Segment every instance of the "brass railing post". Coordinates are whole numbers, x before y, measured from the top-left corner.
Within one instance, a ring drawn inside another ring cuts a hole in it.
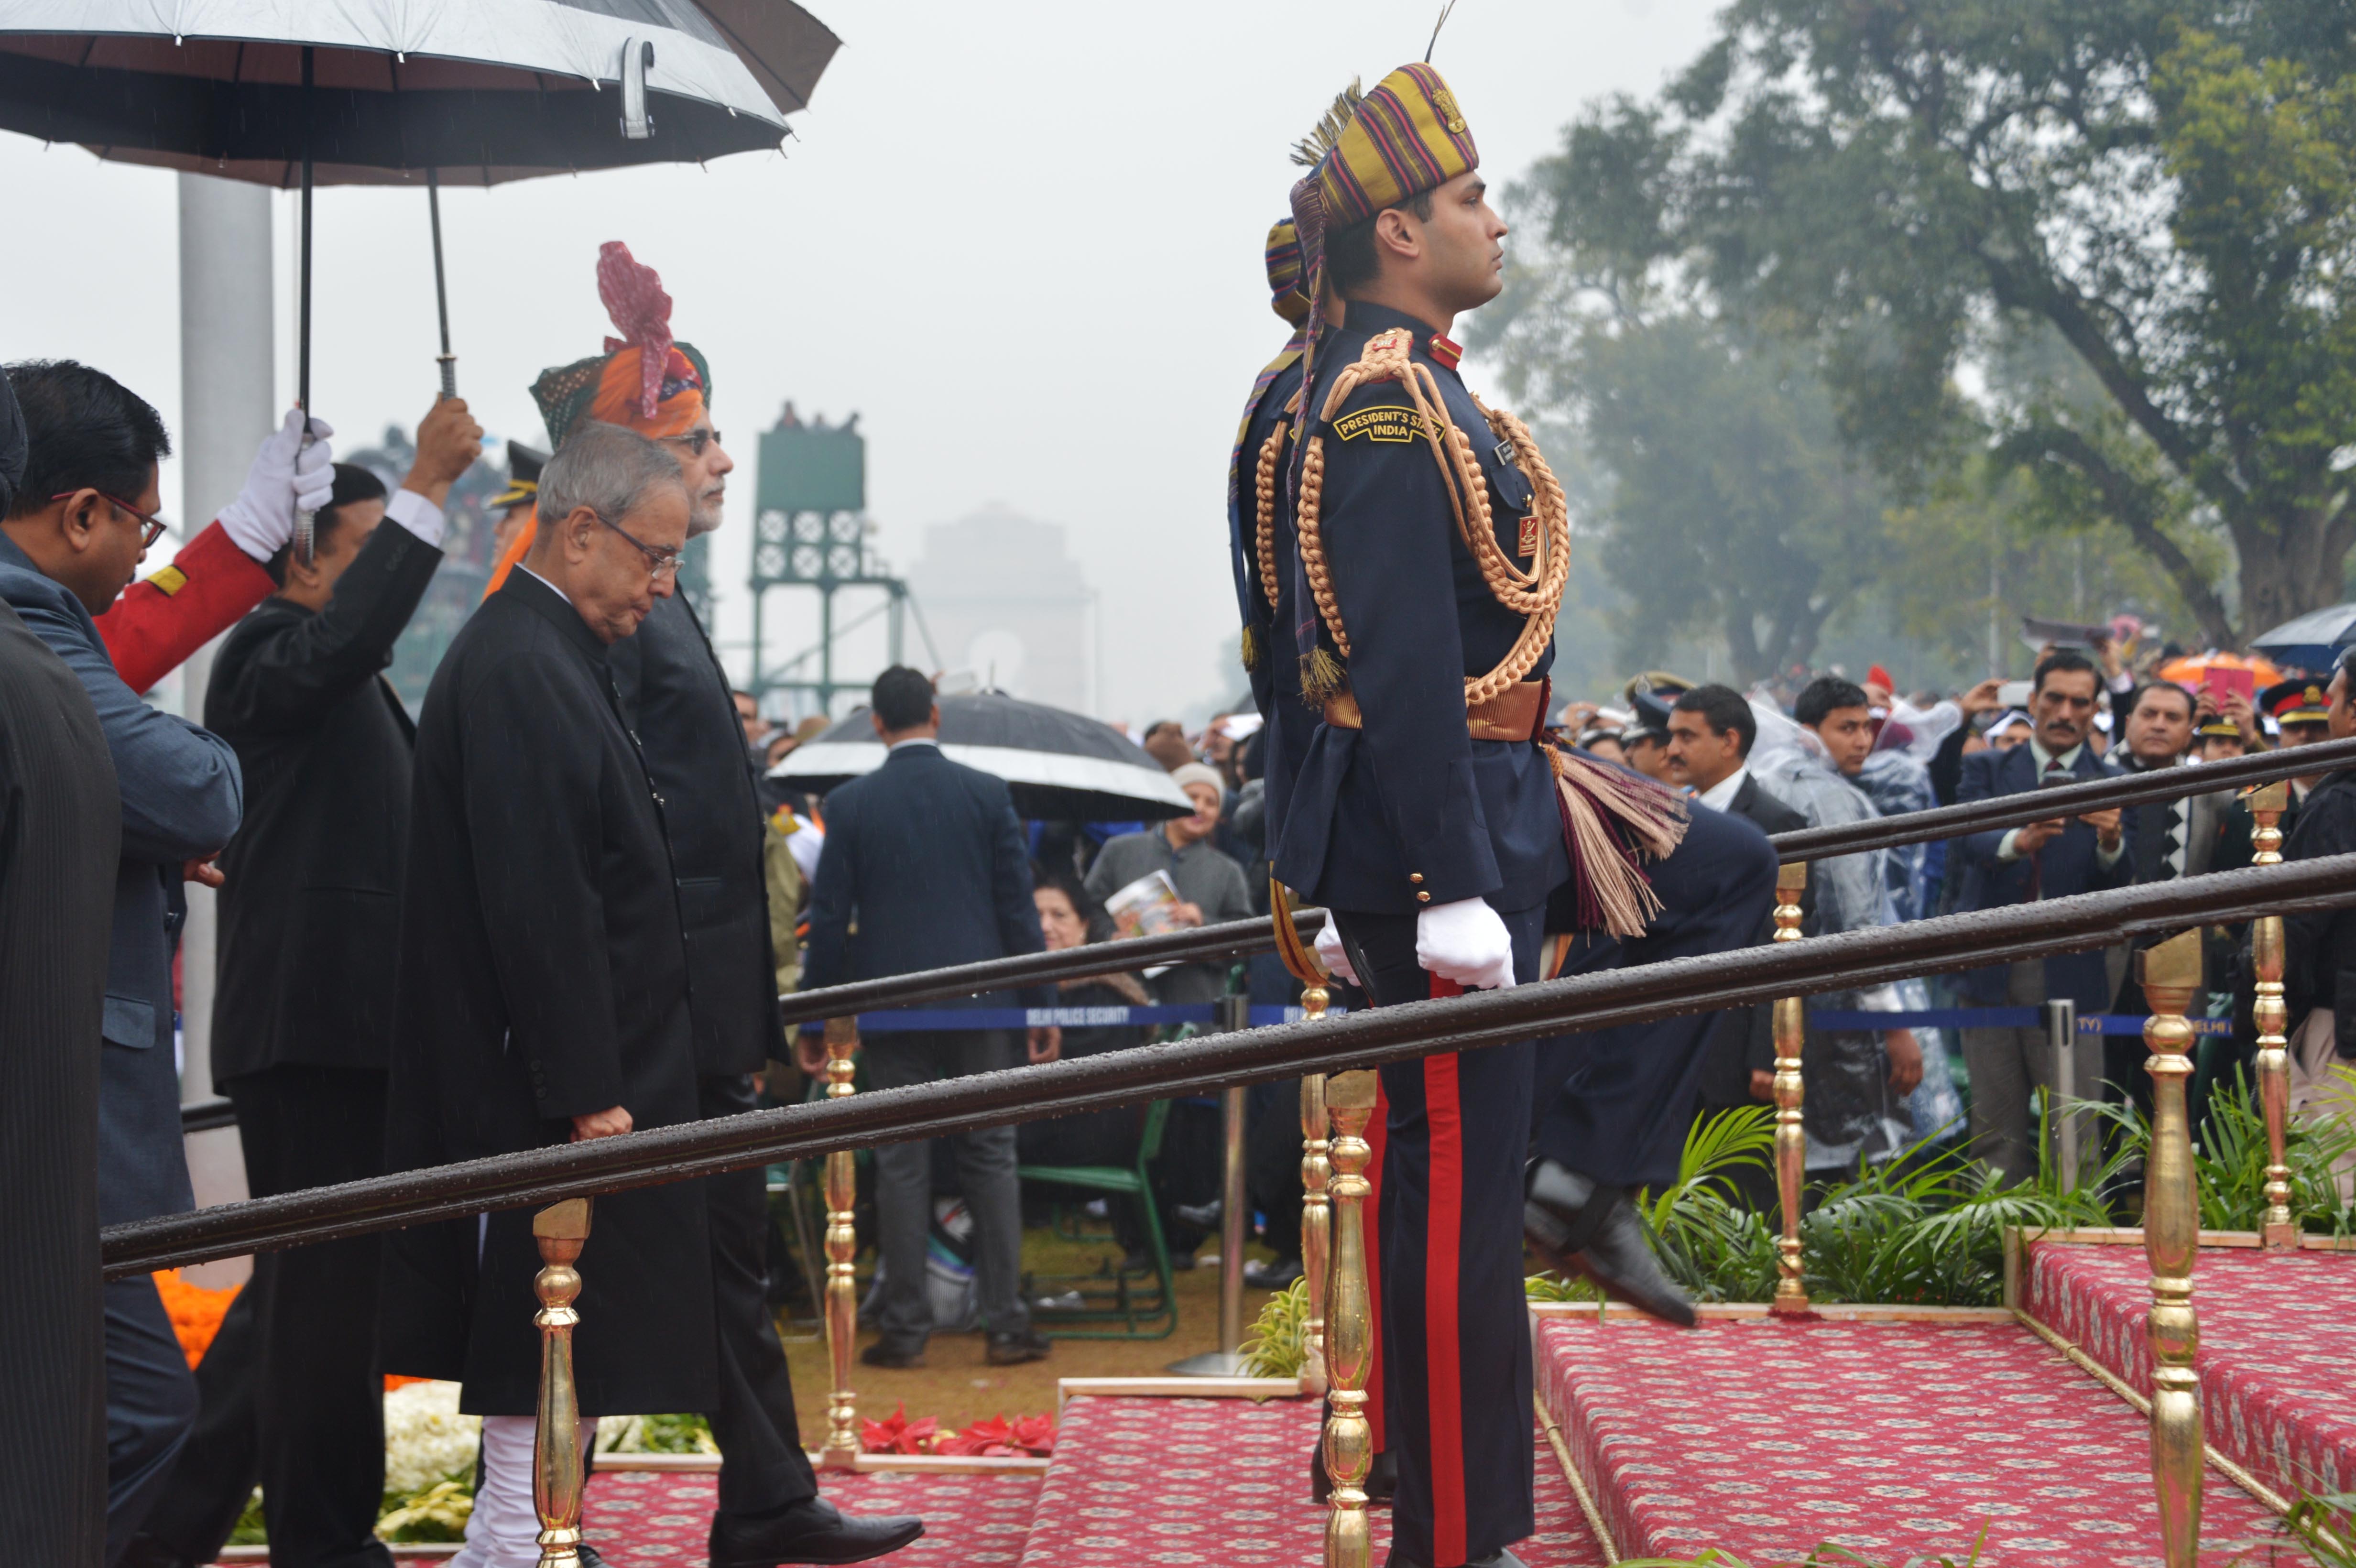
[[[860,1452],[854,1392],[850,1383],[857,1326],[855,1279],[856,1234],[855,1230],[856,1167],[854,1154],[844,1149],[827,1155],[824,1189],[828,1212],[825,1249],[828,1260],[825,1301],[825,1317],[832,1376],[828,1430],[820,1457],[822,1465],[831,1468],[851,1468]],[[854,1057],[859,1042],[856,1017],[830,1018],[825,1025],[827,1097],[846,1097],[853,1092]]]
[[[1377,1101],[1377,1073],[1363,1070],[1335,1074],[1327,1080],[1325,1099],[1334,1132],[1331,1142],[1333,1252],[1326,1325],[1329,1386],[1323,1451],[1332,1490],[1324,1554],[1325,1568],[1368,1568],[1372,1541],[1364,1483],[1371,1467],[1371,1427],[1365,1412],[1372,1351],[1372,1313],[1368,1282],[1365,1201],[1373,1189],[1365,1174],[1372,1151],[1364,1135]]]
[[[2255,1067],[2266,1128],[2269,1156],[2264,1194],[2267,1204],[2261,1221],[2262,1245],[2266,1252],[2294,1252],[2300,1245],[2300,1226],[2290,1208],[2290,1176],[2285,1155],[2289,1101],[2289,1062],[2286,1038],[2288,1023],[2284,980],[2286,944],[2283,917],[2270,914],[2258,917],[2252,926],[2253,965],[2255,973],[2254,1020],[2258,1034]],[[2254,789],[2246,798],[2254,821],[2253,864],[2274,865],[2281,863],[2279,818],[2288,805],[2288,781],[2278,781]]]
[[[2167,1568],[2195,1568],[2198,1553],[2204,1447],[2197,1362],[2198,1333],[2191,1277],[2197,1255],[2199,1213],[2186,1101],[2192,1031],[2184,1011],[2201,982],[2201,933],[2195,928],[2139,954],[2144,992],[2152,1012],[2144,1028],[2155,1105],[2146,1179],[2144,1221],[2147,1254],[2153,1278],[2147,1334],[2154,1364],[2151,1419],[2154,1477]]]
[[[1781,1222],[1777,1249],[1779,1276],[1771,1309],[1777,1315],[1799,1315],[1810,1310],[1804,1281],[1800,1224],[1804,1183],[1806,1140],[1803,1117],[1804,1088],[1802,1054],[1804,1036],[1804,997],[1786,997],[1772,1004],[1772,1029],[1776,1057],[1772,1093],[1776,1108],[1774,1154]],[[1801,940],[1802,900],[1807,882],[1807,862],[1786,862],[1779,868],[1773,916],[1776,944]]]
[[[534,1318],[541,1338],[541,1363],[534,1450],[533,1501],[541,1523],[539,1568],[578,1568],[584,1481],[581,1446],[581,1418],[573,1371],[572,1334],[580,1318],[573,1305],[583,1285],[575,1265],[590,1232],[591,1200],[572,1198],[535,1213],[531,1227],[543,1264],[535,1276],[534,1290],[541,1306]]]
[[[1305,1352],[1301,1379],[1304,1392],[1323,1395],[1328,1389],[1325,1318],[1331,1237],[1330,1183],[1333,1176],[1326,1075],[1312,1074],[1301,1080],[1300,1111],[1303,1141],[1301,1173],[1303,1190],[1301,1242],[1308,1313],[1303,1335]],[[1304,1020],[1323,1019],[1329,1000],[1327,989],[1321,985],[1305,987],[1301,997]]]

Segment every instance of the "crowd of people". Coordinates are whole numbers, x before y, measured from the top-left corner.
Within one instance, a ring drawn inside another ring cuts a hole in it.
[[[1815,865],[1802,928],[1820,935],[2237,868],[2255,853],[2248,802],[2201,780],[2210,759],[2356,734],[2349,665],[2255,691],[2163,680],[2104,647],[2045,649],[2013,707],[1996,679],[1948,699],[1832,673],[1751,694],[1651,672],[1608,703],[1543,711],[1539,677],[1473,704],[1446,675],[1433,732],[1545,781],[1484,775],[1429,818],[1359,797],[1353,760],[1393,714],[1329,691],[1305,750],[1266,693],[1194,732],[1163,720],[1140,737],[1192,808],[1160,823],[1024,822],[1006,783],[944,755],[932,677],[901,667],[877,677],[862,720],[885,750],[881,766],[812,800],[774,770],[833,720],[778,730],[728,680],[676,573],[687,541],[718,528],[732,462],[712,422],[712,366],[669,331],[670,301],[651,272],[609,243],[597,279],[620,338],[533,383],[552,453],[518,452],[490,583],[412,717],[381,676],[441,560],[445,501],[484,440],[462,400],[434,404],[400,485],[332,458],[331,428],[300,410],[262,444],[241,495],[145,580],[169,439],[152,406],[104,372],[69,360],[9,366],[0,406],[0,1051],[17,1089],[0,1104],[11,1399],[85,1414],[77,1438],[25,1451],[4,1530],[39,1561],[164,1568],[210,1562],[258,1483],[274,1561],[378,1564],[384,1373],[455,1381],[483,1424],[481,1468],[459,1568],[536,1563],[532,1216],[514,1211],[264,1255],[194,1374],[147,1277],[99,1285],[98,1228],[190,1209],[175,1055],[173,959],[191,882],[220,891],[212,1074],[235,1108],[256,1196],[723,1116],[797,1095],[824,1073],[823,1038],[780,1030],[777,995],[1130,935],[1141,890],[1181,928],[1269,915],[1272,871],[1336,911],[1316,949],[1354,997],[1381,1004],[1768,941],[1772,835],[2130,773],[2181,770],[2177,796]],[[1681,1129],[1698,1115],[1772,1099],[1774,1048],[1764,1008],[1451,1057],[1430,1080],[1393,1073],[1386,1126],[1451,1137],[1393,1159],[1398,1179],[1454,1181],[1481,1246],[1407,1221],[1385,1244],[1515,1272],[1480,1299],[1518,1302],[1519,1229],[1672,1321],[1692,1314],[1653,1262],[1625,1195],[1669,1178]],[[843,1516],[818,1494],[770,1306],[776,1272],[765,1187],[755,1170],[600,1197],[574,1352],[584,1417],[703,1411],[723,1456],[710,1550],[715,1568],[867,1560],[915,1540],[919,1520]],[[2008,1180],[2039,1168],[2037,1093],[2056,1087],[2043,1030],[1924,1019],[2068,997],[2083,1016],[2143,1010],[2122,949],[1816,996],[1804,1059],[1808,1169],[1831,1174],[1951,1141]],[[993,1366],[1052,1353],[1023,1286],[1024,1168],[1135,1164],[1146,1113],[1112,1110],[877,1149],[873,1367],[921,1366],[932,1334],[978,1327]],[[1098,974],[954,1004],[977,1017],[876,1033],[860,1053],[862,1085],[883,1090],[1134,1047],[1226,997],[1290,1004],[1301,983],[1277,957],[1138,972],[1110,945]],[[1221,1221],[1216,1109],[1169,1106],[1144,1209],[1111,1211],[1127,1273],[1186,1264]],[[2355,1038],[2356,918],[2293,917],[2288,997],[2310,1079]],[[1274,1288],[1300,1277],[1299,1083],[1252,1093],[1248,1189],[1271,1253],[1249,1282]],[[2356,848],[2356,769],[2294,780],[2287,857]],[[1535,812],[1509,930],[1495,890],[1450,886],[1509,813]],[[2250,1061],[2246,958],[2222,932],[2210,981],[2241,1022],[2203,1061],[2204,1088]],[[970,1299],[947,1307],[927,1283],[945,1197],[960,1205]],[[143,694],[224,631],[197,720],[165,714]],[[2073,1082],[2135,1097],[2133,1040],[2083,1034]],[[1302,863],[1311,807],[1407,848]],[[1590,841],[1649,847],[1572,865],[1557,833],[1583,811]],[[1122,1021],[1004,1025],[1016,1007]],[[1543,465],[1505,441],[1493,485]],[[1481,827],[1446,859],[1416,835]]]

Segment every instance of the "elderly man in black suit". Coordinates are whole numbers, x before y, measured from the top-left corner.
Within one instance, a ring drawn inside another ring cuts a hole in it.
[[[687,948],[661,793],[618,706],[608,654],[671,592],[691,516],[680,464],[658,443],[614,425],[577,429],[543,470],[534,544],[455,639],[430,687],[419,731],[395,1020],[389,1157],[407,1168],[697,1120],[701,1108]],[[461,1568],[525,1568],[538,1560],[530,1464],[539,1369],[531,1280],[539,1265],[529,1211],[399,1232],[389,1250],[383,1317],[386,1371],[463,1381],[465,1408],[484,1416],[484,1465]],[[708,1200],[701,1184],[688,1181],[598,1198],[581,1269],[575,1378],[586,1415],[722,1410],[727,1379]],[[917,1537],[916,1520],[846,1520],[812,1493],[778,1499],[755,1541],[738,1541],[713,1558],[727,1564],[866,1561]]]
[[[1697,804],[1747,819],[1768,836],[1805,828],[1804,815],[1762,788],[1747,763],[1757,736],[1757,720],[1746,699],[1728,687],[1714,684],[1694,688],[1676,698],[1667,723],[1667,753],[1673,781],[1693,790]],[[1708,1045],[1698,1089],[1702,1114],[1772,1101],[1774,1055],[1771,1003],[1721,1013]],[[1753,1170],[1749,1195],[1755,1200],[1772,1201],[1773,1188],[1770,1173]],[[1804,920],[1813,914],[1813,894],[1803,893]],[[1758,933],[1761,943],[1772,938],[1772,916]]]
[[[196,725],[147,705],[119,676],[93,620],[120,596],[163,524],[157,521],[159,462],[170,442],[155,410],[110,377],[75,363],[12,366],[8,373],[29,435],[27,476],[0,529],[0,598],[75,672],[98,714],[119,783],[122,828],[102,1019],[98,1116],[98,1221],[107,1225],[190,1210],[194,1201],[184,1152],[173,1029],[172,956],[186,911],[185,879],[219,880],[207,863],[236,832],[244,800],[239,767],[230,744]],[[194,1381],[152,1280],[143,1275],[105,1285],[109,1561],[119,1556],[165,1485],[196,1414]]]
[[[0,1191],[9,1195],[0,1210],[0,1408],[20,1416],[0,1428],[0,1535],[16,1562],[96,1568],[103,1557],[106,1488],[104,1326],[98,1246],[98,1115],[102,1020],[122,816],[114,773],[96,709],[72,668],[0,603]],[[26,429],[5,377],[0,377],[0,515],[6,515],[27,467]]]
[[[1958,841],[1962,871],[1957,912],[1993,909],[2125,886],[2134,876],[2130,826],[2116,808],[1969,835]],[[1959,780],[1959,804],[2103,777],[2103,765],[2087,741],[2101,687],[2101,674],[2085,656],[2066,650],[2046,655],[2033,671],[2030,709],[2034,731],[2026,744],[1965,756]],[[2031,1140],[2030,1091],[2055,1087],[2055,1062],[2043,1028],[1965,1028],[1961,1035],[1972,1088],[1970,1121],[1975,1156],[2015,1182],[2037,1175],[2039,1160]],[[2110,997],[2105,954],[2098,949],[2044,960],[2028,960],[1967,972],[1961,988],[1968,1004],[1980,1007],[2039,1006],[2051,997],[2071,997],[2083,1018],[2099,1014]],[[2104,1062],[2101,1037],[2082,1034],[2074,1045],[2072,1071],[2079,1098],[2094,1098]],[[2079,1147],[2090,1157],[2099,1145],[2089,1130]]]
[[[249,790],[245,823],[224,854],[213,1075],[237,1108],[248,1187],[257,1198],[382,1174],[387,1065],[399,935],[398,893],[408,826],[413,725],[381,672],[438,568],[447,492],[480,453],[481,431],[461,400],[445,400],[419,422],[415,463],[395,494],[365,467],[337,465],[330,504],[316,513],[310,560],[283,549],[266,565],[279,588],[230,632],[216,659],[205,701],[207,725],[235,746]],[[260,1256],[198,1370],[199,1423],[166,1490],[125,1559],[131,1568],[189,1568],[212,1562],[259,1483],[274,1561],[287,1568],[351,1568],[391,1562],[373,1531],[383,1487],[382,1390],[372,1321],[356,1328],[343,1306],[376,1295],[382,1243],[370,1235]]]
[[[804,985],[808,988],[1039,951],[1044,945],[1023,833],[1005,782],[946,759],[937,743],[939,715],[930,681],[916,670],[896,666],[879,676],[872,691],[873,725],[888,751],[882,768],[834,789],[827,801],[828,829],[814,883]],[[1033,1328],[1019,1290],[1021,1221],[1015,1130],[1010,1126],[957,1134],[950,1140],[975,1227],[976,1269],[991,1365],[1042,1360],[1051,1348]],[[933,1326],[924,1285],[932,1187],[929,1145],[912,1141],[875,1150],[881,1245],[886,1275],[880,1339],[862,1354],[868,1365],[918,1366]],[[872,1088],[890,1088],[1017,1066],[1024,1051],[1009,1030],[980,1029],[881,1034],[864,1051],[865,1078]],[[1059,1030],[1029,1029],[1029,1060],[1052,1061],[1060,1047]],[[818,1070],[817,1035],[804,1033],[804,1069]],[[1007,1006],[1011,997],[974,997],[975,1007]],[[1026,1005],[1045,1006],[1044,991],[1023,997]]]

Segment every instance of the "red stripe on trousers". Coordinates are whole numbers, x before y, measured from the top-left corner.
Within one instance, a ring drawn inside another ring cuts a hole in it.
[[[1454,1565],[1465,1563],[1466,1531],[1460,1358],[1459,1278],[1464,1157],[1458,1056],[1451,1053],[1425,1059],[1424,1081],[1429,1141],[1429,1204],[1424,1263],[1428,1411],[1433,1510],[1432,1548],[1434,1564]],[[1461,987],[1434,976],[1430,990],[1434,997],[1462,995]]]
[[[1377,1098],[1365,1136],[1371,1150],[1365,1174],[1371,1189],[1362,1210],[1369,1304],[1370,1361],[1365,1386],[1365,1413],[1371,1427],[1371,1452],[1381,1453],[1387,1448],[1384,1395],[1382,1257],[1384,1235],[1380,1204],[1387,1142],[1388,1102],[1377,1074]]]

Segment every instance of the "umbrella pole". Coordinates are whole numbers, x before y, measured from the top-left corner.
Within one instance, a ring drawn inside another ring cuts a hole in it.
[[[306,45],[302,51],[302,80],[305,116],[299,220],[298,383],[297,406],[305,412],[305,447],[310,443],[310,368],[312,314],[312,251],[314,171],[312,151],[312,90],[314,79],[314,49]],[[307,566],[314,560],[315,512],[298,508],[292,545],[294,558]]]
[[[455,356],[452,352],[448,316],[443,242],[438,195],[438,168],[430,167],[427,171],[429,208],[441,351],[438,357],[441,383],[441,396],[445,399],[455,399]]]

